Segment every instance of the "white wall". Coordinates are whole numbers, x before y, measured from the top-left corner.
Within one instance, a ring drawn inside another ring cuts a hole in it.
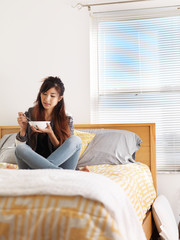
[[[87,123],[90,121],[89,112],[90,112],[89,85],[89,17],[87,9],[80,10],[72,8],[71,1],[67,0],[11,0],[0,0],[0,89],[0,125],[16,125],[17,111],[24,111],[31,106],[36,98],[42,78],[51,75],[60,76],[65,84],[66,90],[65,98],[68,111],[73,114],[75,122],[80,123]]]
[[[17,125],[16,119],[18,111],[24,111],[33,104],[42,79],[47,76],[52,75],[60,76],[65,84],[66,88],[65,100],[66,100],[67,110],[73,114],[75,123],[90,123],[90,92],[89,87],[90,83],[89,48],[89,14],[86,8],[79,10],[71,7],[72,0],[0,0],[0,95],[0,125]],[[169,200],[172,206],[177,222],[179,222],[180,204],[180,174],[158,174],[157,178],[158,188],[158,194],[164,194]]]

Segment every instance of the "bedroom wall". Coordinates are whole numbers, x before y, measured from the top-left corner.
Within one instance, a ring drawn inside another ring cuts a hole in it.
[[[65,84],[66,88],[65,98],[67,109],[74,117],[75,123],[90,123],[90,92],[89,88],[90,82],[89,49],[89,14],[86,8],[79,10],[71,7],[76,1],[66,0],[6,0],[1,0],[0,3],[0,95],[0,125],[16,125],[17,112],[24,111],[33,104],[37,94],[37,91],[40,85],[40,80],[49,75],[55,75],[61,77]],[[180,191],[179,174],[173,174],[157,173],[158,194],[164,194],[171,203],[177,222],[179,222],[180,204]],[[173,4],[173,0],[167,0],[157,1],[146,1],[149,7],[154,2]]]
[[[89,28],[88,30],[89,20],[88,11],[85,9],[79,10],[72,7],[72,0],[17,0],[0,0],[0,84],[1,88],[0,99],[0,125],[16,125],[17,112],[24,111],[31,106],[36,98],[37,92],[43,78],[50,75],[55,75],[61,77],[66,86],[65,99],[68,111],[74,116],[75,122],[80,123],[87,123],[90,121],[89,116],[90,109],[89,98]]]

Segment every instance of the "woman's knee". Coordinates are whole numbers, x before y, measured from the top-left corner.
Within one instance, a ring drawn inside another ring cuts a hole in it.
[[[27,146],[27,145],[23,143],[18,145],[17,144],[15,151],[15,155],[17,156],[21,156],[21,155],[25,150]]]
[[[69,138],[69,140],[71,143],[72,144],[76,146],[77,148],[81,148],[82,144],[82,142],[81,138],[75,135],[71,135]]]

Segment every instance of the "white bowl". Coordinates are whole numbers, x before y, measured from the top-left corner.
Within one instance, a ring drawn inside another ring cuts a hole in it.
[[[45,129],[47,127],[47,123],[50,124],[50,121],[29,121],[30,126],[32,126],[36,128]]]

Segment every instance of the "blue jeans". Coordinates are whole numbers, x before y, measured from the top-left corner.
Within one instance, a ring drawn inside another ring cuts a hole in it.
[[[21,144],[17,145],[15,152],[16,157],[17,159],[18,167],[21,169],[75,169],[77,165],[80,153],[82,143],[80,138],[77,136],[72,135],[59,147],[47,158],[45,158],[34,151],[31,147],[26,144]]]

